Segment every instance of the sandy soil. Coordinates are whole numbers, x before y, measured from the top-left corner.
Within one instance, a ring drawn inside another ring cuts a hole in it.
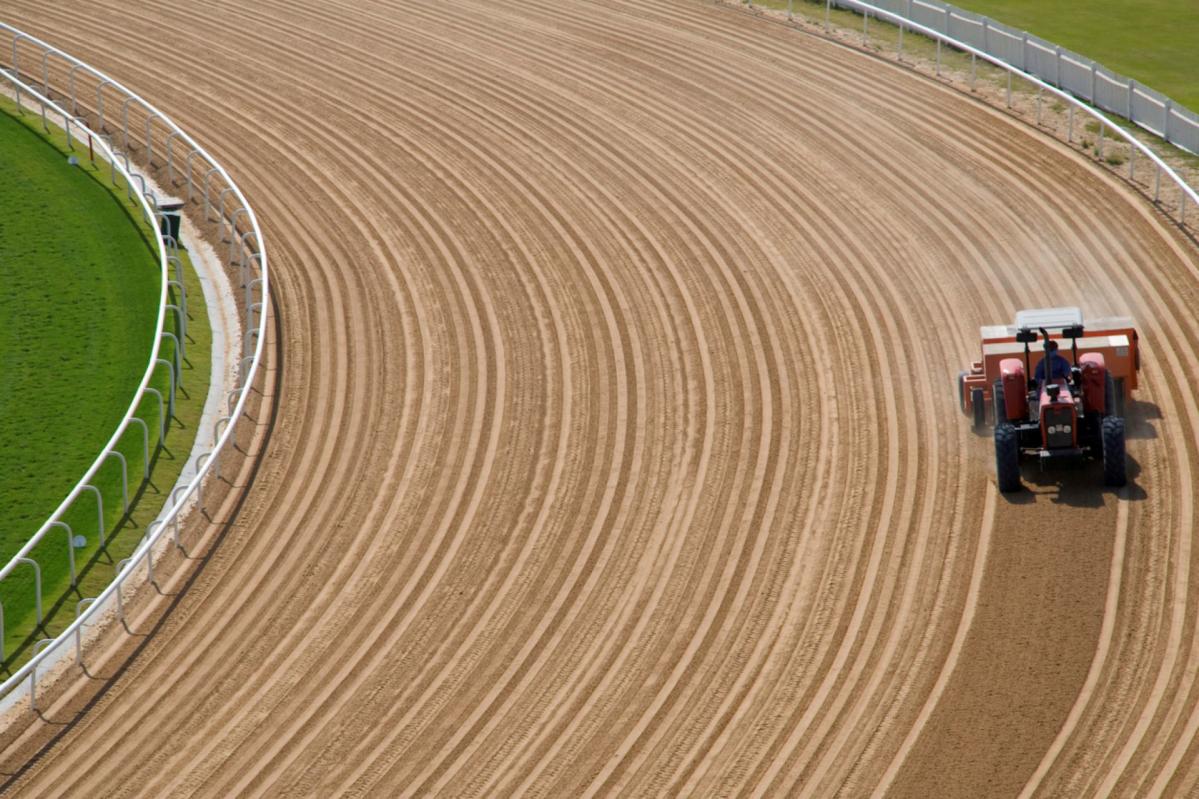
[[[8,735],[1,762],[17,795],[832,795],[957,796],[1190,794],[1199,782],[1199,651],[1193,471],[1199,463],[1197,248],[1115,179],[1054,141],[931,80],[722,6],[683,0],[464,0],[271,0],[194,4],[8,0],[4,16],[117,75],[170,112],[236,174],[264,222],[279,288],[278,420],[258,473],[210,559],[128,664],[92,663],[98,693],[81,714],[68,697]],[[954,377],[977,347],[977,326],[1044,303],[1080,303],[1089,314],[1132,313],[1144,330],[1144,389],[1132,411],[1132,485],[1118,493],[1099,489],[1096,470],[1028,476],[1031,490],[1009,499],[994,491],[988,439],[974,437],[955,406]],[[175,33],[170,48],[147,48],[164,19]]]

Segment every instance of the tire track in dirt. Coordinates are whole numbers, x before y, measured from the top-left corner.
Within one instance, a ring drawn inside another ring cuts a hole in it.
[[[894,791],[978,795],[996,774],[1016,792],[1035,772],[1044,792],[1092,778],[1120,791],[1168,781],[1190,747],[1196,722],[1165,698],[1194,690],[1193,605],[1187,582],[1191,512],[1174,500],[1191,483],[1192,446],[1132,440],[1142,493],[1120,501],[1072,481],[1038,485],[1022,507],[999,500],[991,530],[978,495],[990,490],[988,444],[966,433],[947,385],[972,352],[976,329],[1047,293],[1071,302],[1080,283],[1100,289],[1088,311],[1141,314],[1149,345],[1194,352],[1180,280],[1195,269],[1193,253],[1116,185],[1034,135],[905,72],[725,9],[683,2],[355,4],[313,1],[177,8],[179,63],[127,47],[162,16],[159,7],[103,16],[85,33],[69,12],[17,4],[16,18],[156,98],[187,73],[188,103],[161,103],[237,173],[267,225],[281,290],[289,373],[278,438],[238,528],[162,634],[66,740],[28,771],[23,786],[116,794],[512,794],[791,792],[858,795],[886,782]],[[1199,368],[1187,357],[1145,372],[1162,438],[1186,442],[1196,429],[1183,378]],[[4,760],[21,763],[43,733],[35,723]],[[977,717],[994,736],[979,746],[957,730]],[[167,743],[133,766],[120,754],[150,740]],[[285,150],[252,131],[256,124],[293,138]],[[1118,536],[1117,519],[1167,536]],[[1041,589],[999,605],[1030,574]],[[1112,580],[1112,548],[1123,539],[1125,572]],[[1041,613],[1052,632],[1037,639],[1026,624]],[[981,692],[989,675],[1033,669]],[[966,739],[967,757],[930,775]],[[1057,541],[1033,534],[1040,523],[1063,533]],[[340,110],[345,101],[369,111],[362,120]]]

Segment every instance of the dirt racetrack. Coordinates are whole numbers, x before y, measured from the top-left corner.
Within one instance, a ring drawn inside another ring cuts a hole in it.
[[[342,0],[209,0],[203,3],[6,0],[3,17],[105,69],[173,115],[235,174],[265,224],[279,300],[278,413],[269,449],[233,527],[174,613],[83,715],[51,708],[2,757],[18,796],[383,795],[988,796],[1192,795],[1199,783],[1199,548],[1195,545],[1199,268],[1195,245],[1115,179],[1032,129],[900,68],[713,3],[685,0]],[[955,406],[954,375],[975,356],[978,326],[1047,303],[1136,316],[1145,342],[1144,388],[1130,414],[1133,483],[1119,492],[1101,490],[1096,470],[1027,476],[1031,490],[1008,500],[995,491],[989,439],[974,436]]]

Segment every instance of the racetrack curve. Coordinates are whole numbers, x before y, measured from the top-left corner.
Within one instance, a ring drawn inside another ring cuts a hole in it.
[[[222,160],[254,204],[268,239],[281,325],[276,430],[234,526],[166,623],[82,717],[52,707],[3,751],[16,795],[835,795],[954,796],[1191,794],[1199,781],[1199,605],[1194,496],[1199,441],[1196,247],[1120,182],[1041,134],[904,69],[721,6],[687,0],[464,0],[271,0],[193,4],[8,0],[5,19],[91,62],[158,104]],[[988,439],[974,436],[957,410],[953,377],[976,356],[978,327],[1044,304],[1080,304],[1089,315],[1133,314],[1144,340],[1144,387],[1131,413],[1133,484],[1119,492],[1099,490],[1096,470],[1039,476],[1014,500],[996,494]]]

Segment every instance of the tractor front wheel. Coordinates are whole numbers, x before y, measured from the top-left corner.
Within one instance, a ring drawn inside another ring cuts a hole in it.
[[[967,371],[960,371],[958,374],[957,385],[960,409],[963,414],[966,414],[968,410],[967,403],[966,383]]]
[[[983,388],[974,388],[971,392],[971,401],[973,416],[973,426],[976,431],[982,430],[985,426],[986,414],[986,409]]]
[[[997,423],[1008,421],[1006,408],[1005,393],[1002,381],[997,379],[993,386],[994,412],[994,417]]]
[[[1001,492],[1011,492],[1019,490],[1021,486],[1018,433],[1013,425],[1005,422],[996,426],[994,432],[997,478],[998,487]]]
[[[1126,471],[1125,436],[1124,420],[1117,416],[1108,416],[1102,420],[1102,446],[1104,481],[1105,485],[1115,487],[1125,486],[1127,480]]]

